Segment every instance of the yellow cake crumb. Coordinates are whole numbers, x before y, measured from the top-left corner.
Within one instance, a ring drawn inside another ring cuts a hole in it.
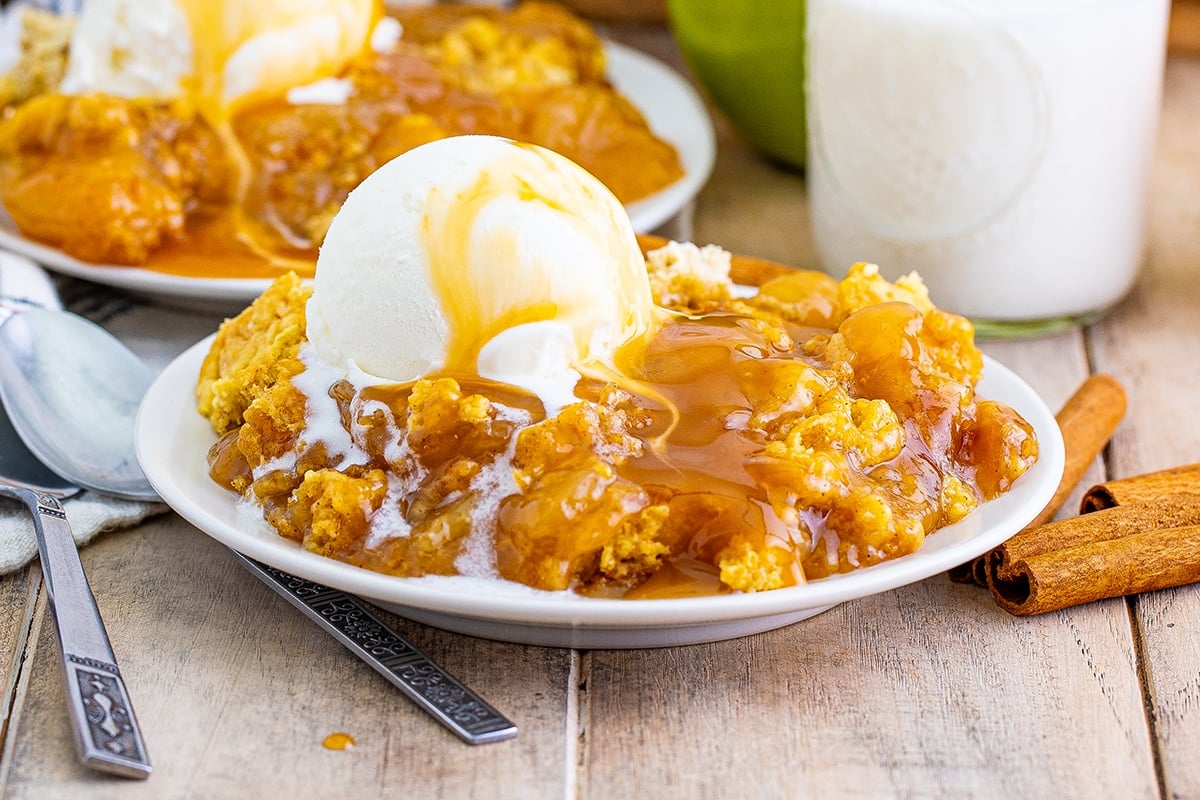
[[[17,10],[21,17],[20,53],[17,61],[6,73],[0,74],[0,111],[19,105],[33,97],[55,90],[61,82],[66,70],[70,39],[75,25],[74,17],[61,15],[27,6]]]
[[[197,406],[201,414],[208,418],[219,435],[243,424],[245,411],[252,401],[281,379],[299,373],[303,369],[296,357],[301,343],[305,340],[305,305],[312,291],[294,274],[290,273],[277,280],[242,313],[222,324],[202,365],[196,389]]]

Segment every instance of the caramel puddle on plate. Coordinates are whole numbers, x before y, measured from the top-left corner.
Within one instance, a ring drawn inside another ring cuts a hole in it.
[[[355,739],[350,734],[342,732],[334,732],[325,737],[323,741],[323,746],[327,749],[340,751],[354,748],[356,744]]]
[[[316,252],[281,251],[271,254],[265,246],[254,247],[250,243],[256,232],[244,227],[245,222],[237,219],[233,209],[228,208],[210,215],[199,215],[189,221],[184,240],[168,242],[152,254],[142,268],[148,270],[181,277],[214,279],[229,278],[273,279],[290,270],[295,271],[303,277],[311,277],[315,270]]]

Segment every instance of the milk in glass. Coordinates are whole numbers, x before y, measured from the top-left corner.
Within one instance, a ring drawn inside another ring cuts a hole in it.
[[[983,331],[1028,330],[1063,321],[1095,318],[1130,289],[1143,257],[1149,179],[1160,105],[1169,0],[808,0],[807,96],[810,143],[807,180],[816,242],[825,267],[839,276],[855,261],[875,261],[890,278],[918,269],[939,305],[975,319]]]

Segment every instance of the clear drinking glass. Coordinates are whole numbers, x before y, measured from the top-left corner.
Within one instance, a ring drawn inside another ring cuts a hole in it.
[[[807,26],[808,189],[816,244],[825,267],[839,275],[855,261],[874,261],[890,279],[915,269],[923,276],[937,304],[973,319],[981,335],[1029,335],[1099,318],[1131,288],[1143,259],[1149,180],[1158,125],[1169,0],[809,0]]]

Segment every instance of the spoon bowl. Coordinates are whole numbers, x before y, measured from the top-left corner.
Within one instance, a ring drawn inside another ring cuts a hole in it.
[[[0,406],[0,483],[6,483],[16,488],[30,489],[61,498],[70,497],[79,492],[79,487],[67,481],[47,468],[28,450],[12,425],[2,406]]]
[[[0,327],[0,396],[14,430],[35,457],[61,478],[81,487],[126,499],[155,501],[159,498],[145,478],[132,449],[136,411],[153,377],[149,369],[117,339],[100,327],[80,317],[60,311],[33,309],[15,315]]]

